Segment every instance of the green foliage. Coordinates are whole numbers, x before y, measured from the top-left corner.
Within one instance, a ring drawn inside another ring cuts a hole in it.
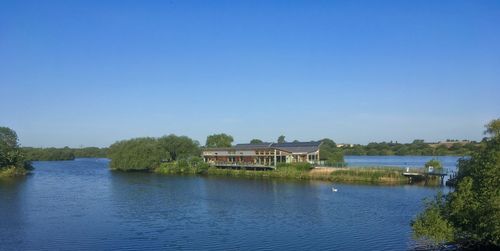
[[[440,144],[431,145],[422,141],[424,140],[415,140],[411,143],[407,144],[388,142],[377,143],[373,142],[365,146],[361,145],[356,145],[352,147],[345,147],[341,148],[345,155],[369,155],[373,156],[380,155],[398,155],[403,156],[407,155],[424,156],[422,155],[431,156],[442,156],[446,155],[467,156],[481,148],[481,144],[476,142],[464,143],[456,142],[451,144],[451,146]]]
[[[325,160],[327,166],[328,165],[337,165],[344,162],[344,156],[343,152],[339,149],[334,141],[330,139],[326,138],[320,141],[323,143],[320,146],[320,158],[321,160]]]
[[[24,147],[21,149],[25,152],[27,160],[34,161],[50,161],[69,160],[73,160],[76,158],[102,158],[107,156],[107,148],[90,147],[82,148],[71,148],[67,147],[61,148],[42,148]]]
[[[121,141],[114,143],[108,150],[108,156],[111,160],[110,165],[111,169],[125,171],[150,171],[160,166],[160,162],[170,162],[189,158],[200,154],[199,144],[191,139],[185,136],[168,135],[160,138],[139,138]]]
[[[67,147],[63,148],[40,148],[24,147],[23,150],[25,153],[27,158],[31,161],[48,161],[67,160],[71,160],[75,159],[75,156],[73,150]]]
[[[186,158],[193,156],[199,156],[201,153],[200,148],[198,142],[193,140],[186,136],[177,136],[172,134],[170,135],[161,137],[158,140],[160,147],[169,153],[170,157],[169,161],[175,161],[179,159]]]
[[[199,157],[190,157],[186,159],[181,159],[175,162],[164,163],[160,164],[160,166],[154,170],[155,173],[166,174],[206,174],[208,169],[210,166],[206,163]]]
[[[146,171],[151,170],[159,166],[161,161],[170,159],[169,153],[160,147],[158,139],[152,138],[134,138],[136,139],[125,140],[117,142],[111,145],[108,151],[108,156],[111,160],[110,165],[110,169],[125,171]]]
[[[438,172],[442,170],[443,168],[442,164],[439,160],[435,159],[433,159],[429,160],[429,161],[425,163],[425,167],[427,168],[432,167],[434,168],[434,171],[438,171]]]
[[[313,167],[310,163],[306,162],[299,162],[295,163],[278,163],[276,168],[278,169],[276,170],[291,170],[304,171],[308,171],[312,169]]]
[[[252,139],[250,142],[250,144],[259,144],[263,143],[263,141],[259,139]]]
[[[27,174],[28,173],[28,169],[24,168],[18,168],[14,166],[10,166],[8,167],[0,168],[0,178],[11,177],[19,176],[23,176]]]
[[[330,180],[337,182],[352,182],[359,183],[382,184],[382,183],[389,184],[403,184],[407,182],[406,178],[402,174],[404,169],[400,168],[392,167],[379,167],[363,168],[358,167],[354,168],[350,168],[338,170],[332,172]]]
[[[491,121],[485,126],[486,128],[486,129],[484,133],[487,134],[491,135],[493,137],[500,136],[500,119],[495,119]]]
[[[105,158],[107,155],[107,148],[90,147],[86,147],[84,148],[74,148],[72,149],[74,157],[77,158]]]
[[[23,151],[19,147],[18,140],[16,132],[9,128],[5,127],[0,127],[0,176],[4,177],[7,176],[13,176],[22,175],[26,174],[27,170],[31,170],[32,168],[31,164],[26,159]]]
[[[443,197],[440,193],[434,201],[428,201],[426,204],[426,208],[424,212],[419,214],[416,219],[412,223],[412,227],[414,231],[414,238],[426,240],[431,243],[435,243],[439,244],[451,241],[454,237],[454,229],[451,223],[447,219],[443,217],[444,205],[444,201]]]
[[[284,135],[280,135],[277,140],[277,143],[285,143],[286,141],[285,140],[285,136]]]
[[[263,171],[244,170],[224,169],[219,169],[214,167],[210,167],[207,171],[207,175],[224,176],[236,177],[257,178],[276,178],[299,179],[312,179],[312,177],[308,172],[304,171],[300,171],[292,169],[273,170]]]
[[[315,172],[309,169],[307,165],[302,166],[298,165],[278,165],[277,169],[273,170],[262,171],[229,169],[222,169],[214,167],[210,167],[201,171],[190,168],[179,168],[180,165],[175,163],[166,163],[161,165],[155,172],[165,174],[201,174],[221,176],[240,177],[267,178],[307,179],[316,180],[326,180],[338,182],[359,183],[386,184],[405,183],[406,179],[401,175],[403,169],[399,168],[358,168],[350,170],[338,170],[333,172],[329,171],[325,172]]]
[[[207,137],[205,146],[208,147],[231,147],[231,145],[233,141],[233,137],[229,135],[222,133],[220,134],[216,134],[210,135]]]
[[[445,201],[439,211],[439,216],[451,224],[453,231],[453,241],[459,242],[471,242],[477,246],[498,247],[500,244],[500,136],[497,135],[492,138],[484,141],[484,147],[473,153],[470,159],[461,159],[458,164],[457,185],[456,190],[450,193],[445,197]],[[419,231],[419,235],[435,240],[439,239],[439,235],[432,232],[432,225],[421,224],[417,230],[414,226],[414,232]],[[430,214],[436,214],[432,207],[428,206],[421,217],[437,217]]]

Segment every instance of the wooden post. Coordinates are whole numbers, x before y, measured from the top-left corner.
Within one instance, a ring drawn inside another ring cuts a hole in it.
[[[274,151],[274,167],[277,167],[277,152],[275,148]]]

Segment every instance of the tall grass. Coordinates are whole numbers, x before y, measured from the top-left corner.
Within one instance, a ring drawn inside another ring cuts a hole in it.
[[[344,183],[386,184],[405,184],[409,181],[402,175],[405,169],[396,167],[367,167],[345,168],[335,168],[320,170],[322,169],[315,169],[311,170],[311,166],[290,164],[284,165],[280,165],[274,170],[259,171],[251,170],[222,169],[207,165],[206,163],[193,163],[179,161],[181,162],[165,163],[161,164],[160,167],[154,170],[155,173],[170,175],[181,174],[186,175],[202,175],[217,176],[238,177],[261,178],[278,178],[308,180],[321,180]],[[438,183],[430,179],[428,184],[434,185]]]
[[[404,169],[400,168],[386,167],[369,167],[367,168],[354,168],[342,170],[338,170],[334,172],[332,172],[330,180],[337,182],[344,182],[367,183],[373,183],[396,184],[402,184],[407,183],[407,178],[403,176]]]

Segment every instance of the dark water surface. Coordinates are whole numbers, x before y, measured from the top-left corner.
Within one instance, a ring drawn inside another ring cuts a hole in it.
[[[411,238],[410,220],[422,209],[422,198],[434,196],[439,189],[417,186],[372,186],[337,184],[338,192],[333,194],[330,183],[310,181],[181,176],[165,176],[137,173],[116,173],[108,170],[108,159],[79,159],[74,161],[48,162],[34,162],[35,170],[32,175],[22,178],[0,180],[0,250],[156,250],[160,249],[237,250],[403,250],[411,249],[415,244]]]

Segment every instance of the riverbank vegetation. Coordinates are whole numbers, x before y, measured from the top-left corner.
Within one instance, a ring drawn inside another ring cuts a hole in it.
[[[31,161],[50,161],[69,160],[73,160],[76,158],[103,158],[107,156],[107,148],[90,147],[80,148],[71,148],[67,147],[61,148],[52,148],[54,147],[46,148],[23,147],[22,149],[25,153],[27,159]]]
[[[0,177],[6,177],[19,176],[26,175],[32,168],[30,162],[26,160],[24,153],[20,147],[19,147],[17,135],[15,131],[7,127],[0,127]]]
[[[112,170],[127,171],[140,171],[153,172],[161,174],[204,175],[232,176],[237,177],[269,177],[299,179],[325,180],[338,182],[383,184],[402,184],[409,181],[402,175],[405,169],[389,167],[323,168],[314,169],[310,163],[280,163],[274,170],[244,170],[216,168],[206,163],[199,157],[202,149],[198,142],[184,136],[170,135],[158,138],[139,138],[117,142],[109,147],[108,156],[111,160],[110,166]],[[335,166],[344,162],[343,155],[333,140],[325,138],[320,148],[320,156],[323,163]],[[225,147],[230,146],[233,140],[230,135],[222,134],[215,134],[207,137],[207,145],[213,147]],[[255,144],[263,141],[255,139],[251,142]],[[284,136],[280,136],[280,141],[284,140]]]
[[[337,166],[345,164],[344,161],[344,155],[341,149],[337,147],[336,143],[333,140],[326,138],[320,141],[323,143],[320,146],[320,160],[324,161],[325,165],[332,166]]]
[[[345,168],[321,168],[315,169],[308,163],[299,163],[287,164],[283,163],[279,164],[275,170],[256,170],[234,169],[224,169],[213,167],[206,163],[200,158],[191,158],[187,160],[180,160],[175,162],[163,163],[153,170],[155,173],[167,175],[196,175],[219,176],[255,178],[280,178],[306,180],[320,180],[344,183],[384,184],[405,184],[408,180],[402,175],[405,169],[394,167],[367,167]]]
[[[200,150],[199,143],[185,136],[177,136],[172,134],[158,138],[147,137],[143,138],[138,138],[127,140],[119,141],[111,145],[108,150],[108,156],[111,160],[110,164],[110,168],[114,170],[127,171],[152,171],[160,166],[161,163],[175,162],[178,160],[187,159],[187,158],[200,155]]]
[[[499,249],[500,243],[500,120],[496,119],[488,124],[486,132],[492,136],[485,141],[485,146],[472,154],[470,159],[461,159],[458,164],[457,184],[454,191],[446,195],[439,194],[435,199],[426,203],[426,208],[415,220],[412,224],[415,237],[435,245],[450,242],[457,244],[459,248],[470,249]]]

